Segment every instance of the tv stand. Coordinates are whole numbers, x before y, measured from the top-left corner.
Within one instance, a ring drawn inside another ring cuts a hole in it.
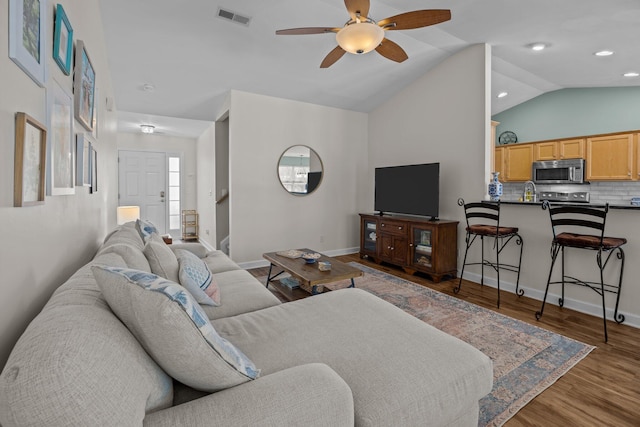
[[[443,276],[447,275],[457,277],[457,229],[458,221],[442,220],[435,218],[425,218],[394,216],[385,216],[378,214],[361,214],[361,232],[360,255],[361,259],[367,257],[372,259],[378,264],[383,262],[399,266],[408,274],[414,274],[418,271],[428,274],[436,283],[440,282]]]

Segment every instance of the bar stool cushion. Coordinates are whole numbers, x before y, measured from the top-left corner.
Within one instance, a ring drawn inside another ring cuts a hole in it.
[[[498,227],[498,233],[496,233],[496,226],[492,225],[482,224],[474,224],[466,228],[466,230],[473,234],[482,235],[487,235],[494,236],[497,234],[501,236],[506,236],[517,233],[519,229],[516,227]]]
[[[600,247],[600,236],[564,232],[557,235],[555,239],[555,242],[560,245],[578,248],[591,248],[596,249]],[[627,243],[626,238],[607,237],[603,237],[602,244],[603,249],[614,249]]]

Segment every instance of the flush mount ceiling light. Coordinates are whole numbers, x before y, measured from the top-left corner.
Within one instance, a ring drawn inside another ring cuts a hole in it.
[[[609,50],[602,50],[594,53],[595,56],[605,57],[606,56],[610,56],[614,54],[614,52]]]
[[[142,86],[142,90],[146,92],[152,92],[155,90],[155,86],[153,84],[147,83]]]
[[[497,96],[497,98],[502,98],[507,96],[508,94],[508,92],[500,92]]]
[[[354,54],[363,54],[375,50],[386,58],[399,63],[408,59],[407,53],[397,44],[385,37],[387,31],[415,29],[442,23],[451,19],[451,11],[444,9],[420,10],[399,14],[376,22],[369,17],[370,0],[344,0],[345,6],[351,18],[342,28],[336,27],[313,27],[295,28],[275,31],[277,35],[300,35],[336,33],[337,46],[325,57],[320,66],[322,68],[328,68],[341,58],[347,52]]]
[[[154,133],[155,127],[156,126],[150,125],[140,125],[140,126],[142,133],[149,134],[150,134]]]
[[[528,47],[532,50],[537,51],[541,51],[548,47],[549,47],[549,45],[545,43],[537,42],[538,43],[533,43],[527,46]]]
[[[636,72],[628,72],[623,74],[624,77],[636,77],[640,76],[640,73]]]

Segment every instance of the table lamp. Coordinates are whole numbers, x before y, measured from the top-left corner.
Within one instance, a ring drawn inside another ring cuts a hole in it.
[[[120,225],[124,224],[127,222],[134,221],[140,218],[140,206],[117,206],[117,224]]]

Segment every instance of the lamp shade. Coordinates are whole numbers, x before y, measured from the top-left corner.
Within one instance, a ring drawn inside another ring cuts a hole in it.
[[[131,221],[135,221],[140,218],[140,206],[117,206],[117,225],[121,225]]]
[[[336,35],[337,42],[341,48],[348,52],[355,54],[363,54],[371,51],[378,47],[384,38],[384,30],[374,23],[368,22],[355,22],[342,28]]]

